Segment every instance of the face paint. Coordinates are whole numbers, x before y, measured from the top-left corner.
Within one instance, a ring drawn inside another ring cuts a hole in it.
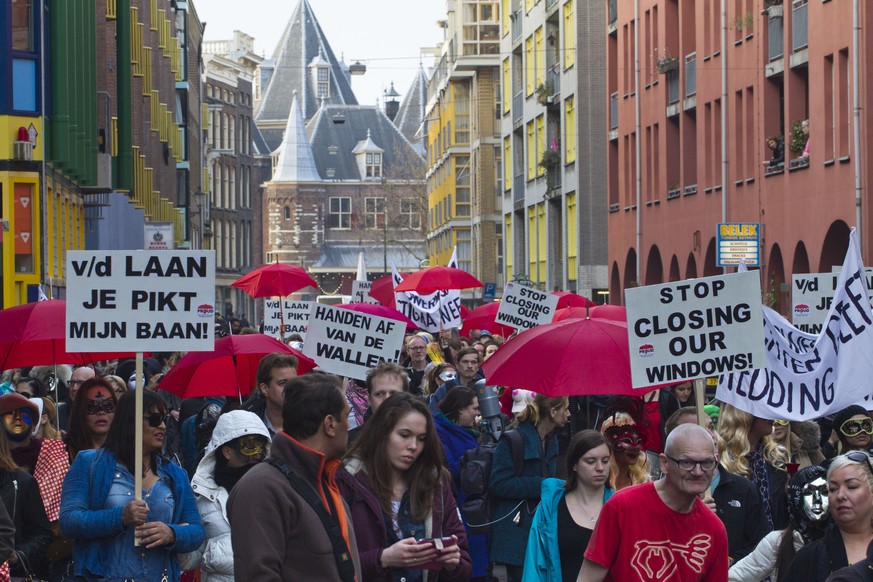
[[[25,440],[32,432],[33,418],[33,413],[28,409],[18,409],[9,412],[3,415],[3,422],[8,437],[12,440],[18,442]]]
[[[819,477],[806,485],[803,489],[803,511],[805,515],[810,521],[815,522],[821,521],[827,517],[829,510],[828,487],[827,483],[824,478]]]

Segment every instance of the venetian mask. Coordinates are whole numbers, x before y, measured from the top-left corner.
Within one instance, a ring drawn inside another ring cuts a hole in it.
[[[606,429],[605,435],[616,451],[637,451],[642,449],[643,445],[643,441],[633,425],[623,425],[621,426],[612,426]]]
[[[806,518],[813,522],[817,522],[827,518],[829,511],[828,488],[825,478],[819,477],[804,486],[803,491],[803,512]]]

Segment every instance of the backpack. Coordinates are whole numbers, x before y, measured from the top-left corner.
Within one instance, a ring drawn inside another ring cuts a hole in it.
[[[501,516],[491,522],[492,502],[490,494],[490,477],[493,459],[497,446],[496,442],[480,443],[476,448],[465,452],[459,463],[460,487],[463,498],[460,510],[471,533],[487,533],[493,523],[500,521],[508,516]],[[510,430],[501,435],[508,440],[512,456],[515,476],[521,476],[523,472],[524,454],[524,447],[521,434],[516,430]]]

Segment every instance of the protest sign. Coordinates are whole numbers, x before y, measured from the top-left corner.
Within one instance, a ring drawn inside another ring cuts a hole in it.
[[[214,304],[215,272],[214,251],[68,251],[66,263],[67,299],[67,350],[71,352],[170,351],[210,351],[214,349]]]
[[[423,295],[413,292],[403,292],[395,293],[396,309],[402,313],[416,324],[422,330],[435,333],[442,330],[461,326],[461,311],[460,290],[446,290]],[[392,263],[392,281],[395,288],[399,285],[402,279]],[[456,250],[447,266],[457,268]]]
[[[864,399],[871,392],[869,380],[873,375],[873,312],[870,305],[866,280],[857,243],[853,233],[844,264],[837,281],[836,290],[821,331],[818,335],[801,332],[775,311],[764,307],[764,335],[762,343],[766,348],[766,369],[721,376],[716,397],[758,417],[799,421],[814,419],[835,412]]]
[[[352,282],[352,291],[350,303],[365,303],[378,304],[380,302],[370,296],[370,292],[372,285],[372,281],[364,281],[356,280]]]
[[[280,300],[266,299],[264,303],[264,329],[263,333],[277,339],[281,339],[280,328],[284,320],[284,338],[293,333],[299,334],[305,338],[312,302],[308,301],[294,301],[288,300],[282,301],[283,310],[280,314],[279,308]]]
[[[839,269],[831,273],[805,274],[793,274],[792,279],[792,323],[799,330],[808,333],[817,334],[821,331],[836,292],[839,276]],[[867,268],[865,272],[869,297],[873,302],[873,295],[870,289],[873,285],[873,269]]]
[[[398,361],[406,327],[402,322],[316,303],[311,308],[307,337],[303,347],[303,353],[313,359],[321,369],[342,376],[365,380],[367,371],[382,361]]]
[[[517,283],[510,282],[505,285],[503,298],[499,305],[498,311],[495,319],[495,323],[513,327],[522,331],[528,329],[551,322],[556,310],[559,297],[553,294],[540,291]]]
[[[626,300],[632,383],[636,388],[761,367],[764,363],[764,354],[759,277],[757,272],[747,272],[648,286],[626,290]]]

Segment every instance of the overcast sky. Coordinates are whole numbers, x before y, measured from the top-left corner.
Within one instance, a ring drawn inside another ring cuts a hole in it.
[[[397,91],[403,95],[411,83],[421,61],[420,48],[436,46],[442,39],[442,30],[437,27],[437,21],[445,18],[445,0],[308,0],[337,59],[342,55],[348,65],[359,59],[367,65],[367,74],[352,77],[352,87],[360,104],[373,105],[393,80]],[[230,39],[234,30],[239,30],[254,37],[256,52],[263,56],[271,56],[290,17],[299,0],[200,0],[194,2],[200,19],[206,23],[205,40],[219,40]],[[426,68],[433,62],[424,61]]]

